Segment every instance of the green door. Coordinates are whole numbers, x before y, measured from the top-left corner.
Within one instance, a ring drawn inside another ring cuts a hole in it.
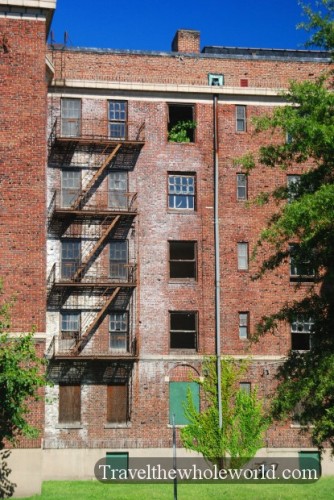
[[[194,382],[170,382],[169,387],[169,421],[171,425],[173,421],[173,413],[175,416],[175,425],[187,425],[189,422],[186,417],[184,411],[184,404],[186,403],[188,390],[190,390],[195,407],[199,410],[199,387],[198,383]]]

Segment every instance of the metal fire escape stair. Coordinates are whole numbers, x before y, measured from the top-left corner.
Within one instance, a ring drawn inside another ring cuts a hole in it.
[[[73,281],[77,281],[81,279],[83,273],[94,255],[102,244],[103,244],[119,221],[121,216],[119,215],[115,217],[111,216],[106,217],[100,226],[103,226],[106,222],[110,221],[107,228],[100,237],[90,250],[88,254],[78,267],[72,279]]]
[[[100,320],[104,315],[114,300],[117,296],[121,289],[119,285],[113,292],[106,300],[103,306],[99,311],[93,320],[89,325],[84,333],[78,340],[74,347],[72,348],[71,353],[74,356],[80,353],[80,352],[89,339],[90,335],[98,324]],[[106,294],[109,289],[104,293]]]
[[[111,153],[107,156],[98,169],[76,199],[72,204],[71,207],[72,210],[77,210],[85,199],[89,192],[95,184],[96,182],[108,166],[112,160],[117,154],[122,145],[120,142]]]

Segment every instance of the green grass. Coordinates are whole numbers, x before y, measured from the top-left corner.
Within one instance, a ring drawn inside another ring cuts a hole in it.
[[[334,477],[326,477],[315,483],[301,484],[249,484],[245,485],[237,484],[178,484],[178,500],[184,500],[200,498],[204,500],[208,499],[241,500],[294,500],[299,499],[308,500],[319,500],[324,499],[328,500],[334,498]],[[101,500],[105,499],[130,500],[156,500],[173,499],[173,485],[167,484],[103,484],[96,481],[48,481],[43,484],[42,496],[29,497],[29,499],[50,500]]]

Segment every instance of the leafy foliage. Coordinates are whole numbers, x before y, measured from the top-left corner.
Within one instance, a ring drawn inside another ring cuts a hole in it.
[[[221,379],[222,413],[223,427],[219,429],[219,420],[217,400],[217,381],[216,358],[210,357],[205,360],[203,366],[204,380],[197,380],[201,387],[204,400],[204,409],[198,413],[189,391],[185,411],[190,424],[181,430],[181,437],[183,444],[186,448],[200,453],[211,462],[223,467],[228,455],[231,467],[239,467],[249,459],[253,457],[258,449],[263,446],[263,435],[269,423],[264,415],[262,403],[258,396],[256,388],[249,393],[239,388],[239,381],[247,369],[248,363],[244,361],[238,361],[228,358],[221,359]]]
[[[180,121],[175,124],[170,130],[168,134],[168,140],[171,142],[190,142],[190,135],[189,131],[190,131],[196,128],[196,122],[189,120],[185,121]]]
[[[10,314],[11,302],[6,302],[0,305],[0,449],[4,448],[6,439],[14,444],[20,434],[30,437],[35,437],[38,432],[27,420],[30,409],[31,400],[39,400],[38,389],[45,385],[45,378],[43,374],[43,360],[36,355],[33,339],[33,332],[13,338],[9,335],[8,330],[10,326]],[[2,286],[0,285],[0,294],[2,291]]]
[[[261,247],[265,259],[261,261],[258,274],[254,278],[261,278],[263,274],[276,268],[291,255],[300,264],[308,262],[315,271],[314,284],[308,288],[303,299],[299,301],[288,302],[275,314],[263,317],[257,328],[255,339],[268,332],[275,332],[282,321],[291,323],[296,316],[312,318],[314,323],[311,335],[312,343],[309,351],[292,352],[278,372],[279,385],[273,403],[272,414],[275,419],[295,418],[310,431],[314,444],[321,448],[326,444],[330,444],[334,453],[334,272],[334,100],[331,71],[317,80],[291,84],[286,96],[288,105],[274,110],[270,116],[260,117],[256,122],[256,132],[271,131],[273,139],[271,143],[261,147],[256,155],[246,155],[245,163],[253,168],[258,164],[273,168],[287,169],[300,163],[304,171],[299,182],[289,187],[282,186],[271,193],[265,193],[259,197],[262,204],[275,199],[278,208],[260,235],[253,256],[257,259]],[[309,6],[303,8],[310,21],[302,25],[313,32],[309,43],[320,45],[327,49],[334,50],[334,1],[324,0],[316,4],[323,9],[315,14]],[[288,133],[292,140],[284,141]]]

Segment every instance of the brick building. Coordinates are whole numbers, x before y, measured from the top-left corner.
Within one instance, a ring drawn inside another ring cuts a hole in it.
[[[5,126],[1,137],[2,159],[1,272],[7,293],[19,292],[12,332],[28,331],[32,323],[38,325],[36,338],[49,361],[48,371],[54,385],[46,389],[43,441],[23,444],[27,449],[37,448],[42,478],[92,477],[95,462],[109,452],[132,456],[170,453],[171,443],[171,414],[175,413],[177,425],[184,425],[182,401],[189,386],[200,406],[200,395],[192,377],[201,375],[203,355],[215,354],[216,324],[218,316],[222,354],[238,357],[252,356],[252,365],[243,385],[258,384],[260,395],[269,403],[275,371],[291,348],[309,348],[309,325],[283,325],[278,335],[266,338],[251,346],[248,338],[260,316],[276,310],[291,296],[301,297],[310,283],[294,288],[299,271],[288,263],[258,281],[250,280],[256,266],[248,257],[268,216],[268,209],[247,205],[247,199],[293,180],[309,165],[298,166],[290,172],[267,171],[259,167],[247,177],[232,160],[260,145],[264,138],[253,136],[251,118],[284,104],[281,92],[293,80],[313,79],[328,69],[330,61],[325,52],[207,47],[200,49],[200,32],[180,29],[173,39],[171,53],[74,48],[57,45],[46,47],[45,40],[55,1],[0,1],[1,74],[3,83],[1,118]],[[266,436],[266,448],[261,454],[292,454],[313,449],[308,438],[300,434],[298,425],[288,422],[271,427]],[[185,131],[182,142],[170,141],[175,124],[186,121],[191,124]],[[215,184],[217,188],[219,246],[215,248]],[[220,265],[219,308],[215,308],[217,289],[215,277],[216,257]],[[44,415],[41,406],[35,416],[43,427]]]

